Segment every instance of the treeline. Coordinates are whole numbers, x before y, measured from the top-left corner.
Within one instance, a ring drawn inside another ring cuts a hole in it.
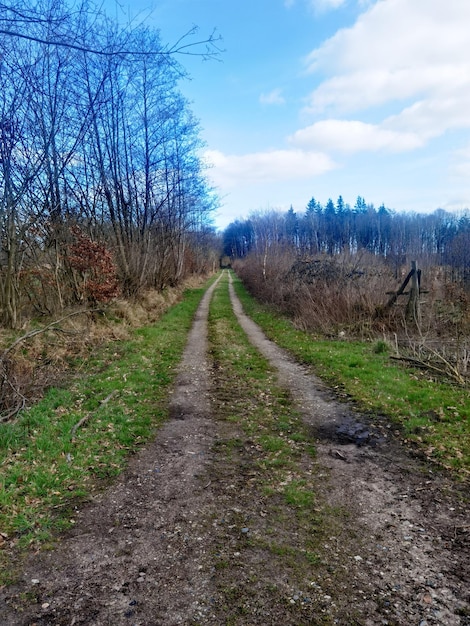
[[[46,314],[75,303],[102,301],[121,293],[129,297],[149,287],[160,288],[179,281],[187,272],[201,270],[218,258],[212,229],[208,226],[215,199],[206,182],[204,168],[198,156],[200,145],[198,124],[177,87],[184,71],[174,58],[179,49],[164,46],[157,31],[141,26],[134,29],[122,27],[86,1],[67,5],[66,0],[21,0],[0,5],[0,323],[15,327],[25,306]],[[216,42],[211,35],[201,49],[201,54],[211,56]],[[180,49],[188,51],[184,41]]]
[[[346,253],[353,255],[361,251],[384,258],[397,269],[410,259],[418,259],[421,265],[448,265],[466,275],[470,272],[470,215],[467,211],[460,216],[440,209],[431,214],[397,213],[382,205],[377,209],[359,196],[353,208],[340,196],[335,204],[331,199],[324,205],[312,198],[303,214],[297,214],[292,208],[285,213],[274,211],[253,214],[246,220],[239,220],[229,225],[224,233],[224,253],[231,258],[242,258],[255,251],[259,252],[272,245],[285,246],[303,256],[308,255],[326,254],[331,256]]]
[[[252,294],[290,317],[296,326],[330,337],[394,337],[395,344],[410,343],[410,338],[432,337],[448,351],[440,355],[463,370],[468,366],[467,355],[470,320],[470,215],[467,211],[459,216],[440,209],[431,214],[396,213],[382,206],[377,209],[359,197],[354,207],[347,206],[340,197],[335,205],[330,199],[325,206],[312,199],[304,213],[273,211],[253,213],[248,219],[230,224],[224,232],[224,250],[235,270]],[[408,280],[416,275],[416,284],[411,288]]]

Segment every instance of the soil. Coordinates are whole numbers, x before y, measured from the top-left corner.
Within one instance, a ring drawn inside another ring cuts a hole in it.
[[[222,597],[215,570],[214,556],[230,527],[235,551],[245,532],[266,531],[266,515],[261,502],[250,499],[249,478],[221,461],[216,443],[226,435],[224,424],[214,419],[212,405],[214,370],[207,356],[207,314],[214,285],[208,290],[198,309],[171,399],[170,418],[154,440],[132,458],[126,471],[113,486],[76,510],[74,529],[63,536],[53,550],[30,556],[17,583],[0,591],[0,624],[4,626],[119,626],[123,625],[162,626],[208,624],[264,625],[268,624],[417,625],[470,626],[469,486],[454,483],[450,477],[416,456],[401,444],[386,419],[372,423],[339,399],[307,368],[300,365],[265,337],[259,328],[246,316],[231,287],[232,305],[250,340],[277,369],[280,383],[289,388],[316,442],[318,493],[331,510],[347,511],[325,542],[319,580],[305,583],[319,613],[290,610],[306,592],[292,589],[286,602],[267,598],[252,588],[250,601],[236,618],[226,609],[227,593]],[[256,581],[256,574],[284,585],[287,596],[289,580],[261,559],[243,562],[243,552],[236,551],[227,566],[231,577]],[[327,572],[342,570],[341,586],[333,587]]]

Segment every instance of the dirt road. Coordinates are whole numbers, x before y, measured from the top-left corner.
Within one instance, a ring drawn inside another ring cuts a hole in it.
[[[0,592],[0,624],[6,626],[57,626],[61,625],[116,626],[124,625],[161,626],[208,624],[329,624],[470,626],[470,569],[468,493],[403,450],[393,438],[385,421],[374,426],[337,401],[331,392],[312,374],[264,337],[263,333],[244,314],[231,286],[231,298],[238,320],[252,342],[278,370],[281,384],[289,387],[318,444],[318,490],[333,509],[339,505],[350,512],[344,529],[328,539],[323,558],[323,572],[333,567],[345,570],[344,585],[333,594],[315,586],[311,593],[323,594],[321,615],[290,612],[290,605],[257,606],[256,593],[246,611],[235,620],[226,618],[216,582],[214,551],[220,543],[213,521],[216,516],[228,518],[240,509],[240,494],[212,483],[212,466],[216,461],[214,448],[223,427],[211,416],[212,370],[207,354],[207,314],[214,285],[206,294],[198,310],[172,397],[170,418],[156,439],[131,460],[128,469],[113,487],[76,512],[76,524],[55,550],[30,557],[20,583]],[[266,563],[243,563],[243,554],[237,553],[237,572],[249,568],[252,576],[266,569]],[[357,619],[346,621],[347,606],[355,606]]]

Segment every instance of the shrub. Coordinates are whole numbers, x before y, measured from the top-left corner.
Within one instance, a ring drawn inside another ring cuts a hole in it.
[[[67,256],[67,262],[72,271],[73,283],[75,296],[77,301],[86,301],[92,304],[108,302],[119,295],[117,269],[110,252],[104,244],[92,240],[82,232],[78,226],[73,226],[71,230],[75,239],[74,243],[68,245]]]

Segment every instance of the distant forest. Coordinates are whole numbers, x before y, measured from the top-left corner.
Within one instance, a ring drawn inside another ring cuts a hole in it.
[[[233,222],[224,230],[223,241],[226,258],[252,294],[291,319],[295,326],[326,337],[357,337],[368,340],[379,336],[388,338],[396,351],[406,345],[413,357],[423,360],[427,342],[432,340],[431,351],[439,350],[440,356],[434,358],[447,360],[464,373],[470,367],[468,338],[470,331],[470,210],[458,214],[439,209],[430,214],[400,213],[381,206],[377,209],[359,196],[353,208],[340,196],[335,204],[330,198],[324,206],[313,197],[303,213],[273,210],[253,213],[246,219]]]
[[[243,258],[261,246],[283,245],[302,256],[324,254],[333,256],[342,253],[356,254],[362,251],[381,257],[398,270],[411,259],[418,259],[421,266],[442,265],[452,267],[459,276],[468,282],[470,278],[470,212],[466,210],[459,215],[439,209],[430,214],[400,213],[381,206],[377,209],[359,196],[353,208],[340,196],[335,204],[330,198],[324,206],[313,197],[302,214],[295,213],[292,207],[286,212],[271,211],[254,213],[246,220],[238,220],[230,224],[224,232],[224,253],[232,259]]]

